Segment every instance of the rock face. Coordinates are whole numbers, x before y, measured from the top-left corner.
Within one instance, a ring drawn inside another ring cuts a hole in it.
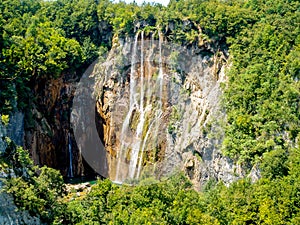
[[[36,84],[33,91],[36,98],[35,103],[32,103],[29,110],[25,112],[25,148],[30,150],[31,155],[36,165],[45,165],[60,170],[64,177],[83,176],[92,172],[90,171],[88,166],[84,163],[76,145],[70,124],[70,114],[74,92],[76,87],[76,82],[79,79],[75,72],[72,74],[63,74],[60,78],[54,79],[42,80]]]
[[[112,48],[105,61],[100,63],[93,67],[96,75],[96,114],[89,122],[84,112],[78,111],[88,124],[96,123],[97,135],[92,131],[91,126],[82,127],[83,139],[100,139],[105,146],[105,150],[99,153],[97,157],[89,156],[86,162],[81,149],[86,147],[75,137],[70,121],[72,102],[79,77],[75,74],[65,74],[59,78],[40,80],[33,89],[35,98],[25,115],[16,114],[19,124],[11,128],[14,134],[16,143],[29,149],[35,163],[39,165],[46,165],[60,170],[65,177],[81,176],[94,174],[95,167],[100,168],[98,173],[117,182],[124,182],[136,179],[141,177],[154,175],[158,178],[169,174],[176,170],[183,170],[189,177],[198,189],[210,179],[219,180],[229,183],[243,175],[242,169],[221,154],[220,149],[223,133],[220,127],[224,114],[219,103],[221,94],[220,85],[225,78],[224,72],[227,66],[226,61],[228,54],[217,46],[207,43],[187,48],[170,44],[164,34],[154,31],[147,34],[143,32],[136,33],[135,37],[123,39],[114,38]],[[80,99],[80,104],[86,104],[85,99]],[[96,143],[90,147],[95,148],[100,144]]]
[[[13,170],[9,171],[3,171],[3,167],[2,169],[0,165],[0,225],[12,225],[21,224],[36,225],[41,224],[39,218],[31,217],[27,211],[18,210],[14,203],[12,196],[3,192],[2,193],[3,184],[3,180],[5,180],[9,172],[13,174]],[[24,125],[23,127],[24,119],[23,121],[24,115],[20,112],[16,112],[10,116],[9,124],[5,127],[0,121],[0,153],[6,150],[6,144],[3,139],[4,137],[8,137],[12,140],[17,144],[23,146],[24,130]]]
[[[40,219],[35,217],[31,217],[27,211],[18,210],[13,201],[13,197],[8,194],[0,192],[0,224],[3,225],[16,225],[20,224],[25,225],[36,225],[41,224]],[[0,178],[3,179],[3,174],[0,170]],[[2,183],[0,180],[0,191],[2,188]]]
[[[177,169],[184,170],[198,189],[209,179],[222,180],[227,184],[242,175],[238,167],[220,153],[220,149],[223,133],[219,125],[225,115],[219,104],[221,93],[220,84],[225,78],[224,71],[226,67],[227,53],[213,46],[187,48],[168,44],[161,33],[157,32],[146,35],[141,31],[134,38],[123,40],[114,40],[114,45],[105,62],[97,65],[95,70],[98,74],[95,90],[98,95],[96,105],[98,116],[99,132],[107,152],[108,176],[117,182],[124,182],[152,174],[159,178]]]
[[[4,126],[0,121],[0,153],[4,151],[5,151],[6,147],[5,140],[4,142],[3,138],[8,137],[12,140],[18,145],[23,146],[24,142],[24,114],[21,112],[14,112],[9,118],[9,124],[6,126]]]

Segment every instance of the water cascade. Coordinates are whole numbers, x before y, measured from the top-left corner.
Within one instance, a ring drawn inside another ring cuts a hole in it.
[[[129,170],[129,179],[133,179],[135,175],[137,162],[140,148],[141,141],[142,137],[141,137],[143,129],[145,119],[144,104],[144,54],[143,55],[144,47],[144,39],[143,32],[141,32],[141,51],[140,72],[140,94],[139,111],[140,115],[139,120],[136,131],[136,142],[135,142],[131,151],[130,161]]]
[[[102,168],[99,173],[117,183],[128,183],[133,184],[148,178],[162,179],[171,175],[178,170],[184,170],[192,180],[198,183],[215,176],[225,167],[220,165],[229,165],[225,158],[221,157],[216,146],[219,146],[219,139],[209,139],[209,132],[216,132],[210,128],[211,121],[216,118],[222,118],[218,100],[221,93],[219,86],[224,80],[224,73],[227,63],[221,58],[223,54],[212,50],[195,46],[187,47],[172,43],[158,30],[152,27],[137,32],[134,37],[119,37],[108,54],[101,58],[100,62],[90,72],[96,83],[91,87],[95,89],[98,139],[103,143],[103,152],[96,154],[92,147],[90,151],[93,157],[86,161],[90,164],[101,161]],[[82,137],[83,142],[90,134],[84,131]],[[100,142],[89,146],[102,146]],[[227,167],[229,172],[230,174],[231,167]],[[93,117],[89,120],[93,123]],[[213,172],[210,168],[216,168]],[[222,135],[221,131],[217,134]]]
[[[71,137],[69,132],[68,137],[68,145],[69,161],[69,172],[68,174],[70,178],[73,178],[74,174],[73,176],[73,161],[72,157],[73,159],[72,150],[72,142]]]
[[[145,47],[144,32],[142,31],[136,34],[132,48],[132,53],[130,67],[129,108],[122,125],[120,137],[120,149],[117,153],[117,164],[116,169],[115,182],[120,183],[124,182],[126,180],[138,179],[142,171],[144,154],[146,149],[150,134],[154,138],[158,132],[160,124],[160,120],[162,113],[162,106],[164,78],[162,52],[162,36],[159,32],[158,53],[154,54],[154,49],[157,49],[157,45],[154,45],[154,39],[152,36],[151,41],[147,41],[147,45]],[[153,69],[149,63],[154,60],[158,62],[158,69]]]
[[[124,169],[124,167],[123,163],[125,151],[128,147],[129,145],[130,144],[126,142],[126,137],[129,130],[130,120],[132,114],[136,103],[135,94],[136,89],[135,78],[135,70],[136,64],[135,60],[136,60],[137,49],[138,37],[138,32],[135,37],[134,45],[133,47],[131,61],[130,82],[130,95],[129,110],[126,116],[122,126],[121,137],[121,148],[119,152],[117,158],[118,156],[116,175],[115,181],[120,183],[122,182],[124,178],[122,176],[120,172]]]

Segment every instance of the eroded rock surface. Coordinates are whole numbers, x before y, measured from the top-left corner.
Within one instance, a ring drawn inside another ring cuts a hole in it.
[[[154,34],[146,35],[140,32],[135,38],[123,40],[115,40],[113,47],[105,63],[99,66],[99,77],[96,86],[98,96],[96,104],[103,141],[106,147],[108,164],[108,174],[111,179],[122,182],[127,179],[134,179],[152,172],[159,178],[177,169],[183,169],[198,189],[209,179],[220,180],[229,183],[243,175],[240,168],[221,154],[220,147],[224,135],[220,125],[225,115],[220,105],[221,90],[220,85],[225,79],[226,60],[228,56],[226,50],[222,51],[215,46],[204,49],[196,47],[186,48],[177,46],[174,50],[162,35],[158,34],[159,38],[153,38]],[[134,154],[135,149],[138,149],[138,153]],[[163,83],[161,84],[160,75]]]

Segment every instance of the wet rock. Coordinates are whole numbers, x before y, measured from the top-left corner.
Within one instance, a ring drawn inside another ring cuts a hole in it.
[[[45,165],[60,170],[63,176],[80,176],[92,174],[93,170],[89,168],[89,166],[85,164],[75,142],[70,123],[70,115],[72,107],[72,102],[78,79],[79,79],[75,72],[72,74],[65,74],[56,79],[49,79],[38,82],[34,88],[34,94],[36,97],[37,101],[32,101],[30,107],[25,115],[25,148],[29,150],[35,164],[42,166]],[[70,171],[70,154],[69,149],[72,149],[72,174]]]
[[[222,53],[212,45],[204,46],[209,54],[195,54],[198,48],[188,50],[184,58],[176,64],[184,72],[177,72],[168,68],[168,55],[163,55],[161,59],[155,51],[160,44],[156,41],[143,40],[151,43],[146,47],[151,53],[144,52],[144,57],[148,60],[141,71],[140,59],[136,58],[135,78],[130,77],[130,70],[121,73],[114,67],[118,63],[114,60],[124,53],[129,65],[132,58],[131,52],[126,50],[131,49],[135,40],[127,38],[127,41],[120,41],[117,48],[113,48],[107,58],[111,73],[102,75],[99,86],[99,97],[97,101],[97,111],[102,121],[103,139],[107,152],[109,178],[114,179],[118,169],[117,157],[120,153],[120,147],[126,143],[135,142],[135,135],[141,113],[136,113],[137,108],[131,112],[131,118],[135,118],[133,122],[129,119],[131,130],[125,141],[120,140],[125,117],[128,110],[131,92],[130,85],[130,79],[140,80],[142,71],[145,79],[154,75],[160,60],[165,63],[163,69],[166,86],[170,92],[165,92],[163,96],[163,108],[161,124],[158,132],[154,132],[146,137],[154,142],[146,144],[144,160],[145,171],[152,165],[156,165],[156,175],[159,177],[167,174],[179,167],[186,172],[197,189],[200,189],[209,179],[221,180],[227,184],[245,175],[239,170],[240,166],[221,154],[220,146],[224,135],[220,125],[225,115],[220,105],[220,98],[222,94],[220,84],[226,80],[225,72],[227,53]],[[145,101],[148,106],[149,112],[154,109],[154,97],[148,101],[146,96]],[[155,148],[157,152],[155,161],[150,162],[148,157]],[[150,124],[144,123],[143,127],[145,137]],[[131,156],[130,149],[126,155],[128,164]],[[193,25],[186,21],[183,25],[187,28]],[[167,29],[174,29],[175,24],[169,24]],[[126,173],[126,166],[122,165],[123,173]],[[153,61],[148,64],[151,57],[153,57]],[[155,110],[147,116],[154,115]],[[152,87],[154,91],[155,86],[153,82]],[[118,110],[114,110],[117,104]],[[158,139],[152,139],[155,135]],[[143,88],[139,86],[137,90]],[[135,93],[140,96],[139,92]]]

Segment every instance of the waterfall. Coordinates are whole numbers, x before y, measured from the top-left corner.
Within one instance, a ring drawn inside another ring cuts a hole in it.
[[[162,55],[162,35],[160,31],[159,33],[159,73],[158,77],[159,81],[159,94],[160,100],[159,105],[161,110],[162,105],[162,101],[163,87],[163,72]]]
[[[128,179],[139,178],[142,170],[143,162],[143,157],[150,139],[154,145],[156,145],[158,131],[161,124],[163,96],[163,87],[164,77],[162,51],[162,43],[163,39],[161,33],[159,33],[158,51],[156,55],[158,58],[158,76],[156,77],[150,72],[155,70],[153,70],[150,63],[154,54],[154,39],[153,35],[148,46],[145,46],[144,33],[142,30],[141,32],[136,34],[133,45],[132,50],[130,74],[129,103],[129,109],[122,124],[120,144],[120,148],[117,154],[117,162],[115,178],[115,183],[121,183]],[[148,123],[146,124],[146,119]]]
[[[137,173],[136,178],[139,178],[140,176],[141,170],[142,168],[143,156],[145,149],[147,141],[153,125],[155,125],[153,124],[159,120],[156,119],[154,120],[153,120],[149,127],[145,136],[145,139],[143,141],[140,157],[138,165]],[[160,117],[162,113],[160,111],[157,117],[157,118],[161,118]]]
[[[147,131],[144,139],[142,144],[141,151],[139,159],[137,172],[136,177],[137,178],[139,178],[141,173],[142,165],[143,161],[143,157],[146,145],[148,138],[149,138],[150,132],[155,122],[155,120],[153,120],[150,125]],[[152,93],[152,89],[151,78],[150,74],[148,74],[147,84],[146,88],[147,88],[147,97],[145,113],[152,110],[152,106],[150,102]],[[148,73],[150,73],[151,69],[151,63],[153,54],[153,50],[152,46],[154,42],[154,35],[152,35],[150,40],[149,47],[149,52],[147,60],[148,62]]]
[[[124,179],[123,174],[120,174],[120,170],[125,168],[121,168],[125,165],[124,160],[126,152],[128,145],[128,143],[126,143],[126,137],[130,127],[130,119],[137,103],[135,98],[136,94],[136,85],[135,78],[136,66],[137,46],[139,34],[138,32],[135,37],[135,39],[132,52],[131,62],[130,81],[130,95],[129,110],[126,116],[122,126],[121,135],[121,145],[117,158],[118,158],[117,165],[115,181],[119,183],[121,183]]]
[[[143,54],[144,48],[144,33],[142,30],[141,35],[141,47],[140,52],[141,50],[140,70],[140,94],[139,111],[140,115],[139,120],[136,131],[136,140],[131,151],[130,161],[129,170],[129,178],[133,179],[135,175],[137,166],[138,157],[140,149],[141,142],[143,129],[145,119],[144,104],[144,52]]]
[[[136,85],[135,78],[136,68],[137,46],[139,33],[137,33],[135,37],[134,45],[133,48],[133,52],[131,62],[130,82],[130,109],[132,109],[132,108],[136,102],[135,95],[136,97]]]
[[[148,72],[149,74],[151,70],[151,65],[150,63],[152,59],[151,56],[152,58],[153,52],[153,48],[151,48],[154,42],[154,36],[153,34],[150,40],[149,47],[149,52],[147,60],[148,62]],[[152,93],[151,92],[152,88],[151,87],[151,78],[150,74],[148,75],[147,84],[147,103],[145,104],[149,105],[150,103],[150,97]]]
[[[72,141],[70,135],[70,133],[68,133],[68,144],[69,160],[69,177],[72,178],[73,176],[73,164],[72,157],[73,159],[72,152]]]

